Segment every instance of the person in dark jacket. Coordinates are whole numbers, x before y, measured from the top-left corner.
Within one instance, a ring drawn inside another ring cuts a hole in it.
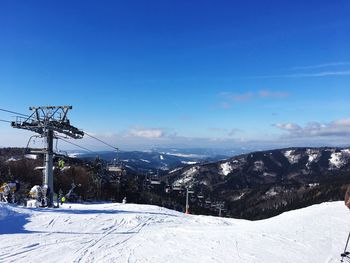
[[[347,188],[347,191],[346,192],[344,201],[346,206],[350,209],[350,184]]]
[[[16,187],[15,193],[17,193],[20,189],[20,184],[18,180],[15,181]]]

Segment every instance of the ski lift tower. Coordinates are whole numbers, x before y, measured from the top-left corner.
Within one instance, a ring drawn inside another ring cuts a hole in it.
[[[48,206],[53,207],[53,140],[56,136],[61,135],[76,139],[80,139],[84,137],[84,132],[71,125],[67,115],[72,106],[41,106],[39,107],[32,107],[28,108],[33,112],[28,118],[18,117],[15,122],[11,122],[11,127],[16,128],[23,129],[38,133],[41,137],[45,138],[46,148],[41,153],[45,154],[44,163],[44,185],[48,186],[50,190],[49,195]]]
[[[186,201],[185,214],[189,214],[189,194],[193,194],[195,192],[191,190],[190,190],[188,186],[186,188]]]

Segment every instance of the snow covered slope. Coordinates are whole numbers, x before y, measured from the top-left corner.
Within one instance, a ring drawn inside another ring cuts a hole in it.
[[[342,251],[350,226],[350,214],[342,202],[331,202],[293,211],[266,220],[252,221],[201,216],[187,215],[155,206],[128,204],[118,204],[66,205],[59,209],[33,209],[13,207],[0,203],[0,262],[183,262],[267,262],[271,263],[290,262],[339,262],[339,255]]]

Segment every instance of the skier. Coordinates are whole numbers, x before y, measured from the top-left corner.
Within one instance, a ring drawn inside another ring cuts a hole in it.
[[[9,186],[11,183],[11,187],[10,185],[12,192],[11,190],[12,194],[12,201],[14,204],[17,200],[18,199],[17,196],[20,189],[20,184],[18,180],[17,179],[14,183],[11,182],[10,184],[9,182]]]
[[[341,254],[342,260],[341,258],[341,262],[344,262],[344,258],[345,259],[349,260],[350,252],[347,251],[348,246],[350,238],[350,233],[349,233],[344,250],[345,251]],[[348,185],[345,195],[344,201],[346,206],[350,209],[350,185]]]
[[[62,189],[59,189],[59,194],[57,196],[57,204],[59,204],[59,202],[62,206],[63,202],[62,201],[63,193]]]
[[[63,159],[60,159],[58,162],[58,166],[60,170],[61,168],[61,170],[65,167],[65,163]]]
[[[14,192],[18,192],[20,189],[20,184],[18,180],[15,181],[16,187],[16,191]]]
[[[61,199],[61,205],[66,202],[66,197],[64,195]]]
[[[50,190],[51,190],[48,185],[45,184],[42,188],[42,196],[41,205],[44,207],[48,206],[50,195]]]

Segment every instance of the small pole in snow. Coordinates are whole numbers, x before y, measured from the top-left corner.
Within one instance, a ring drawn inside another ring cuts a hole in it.
[[[346,252],[349,241],[350,237],[350,231],[347,239],[346,245],[344,249],[344,254]]]
[[[219,215],[217,216],[221,217],[222,215],[222,211],[224,208],[224,202],[219,202],[217,208],[218,206],[219,211]]]
[[[345,251],[341,254],[342,260],[341,258],[341,262],[344,262],[344,258],[348,258],[348,257],[350,253],[346,251],[347,249],[350,237],[350,231],[349,233],[346,244],[344,250]]]

